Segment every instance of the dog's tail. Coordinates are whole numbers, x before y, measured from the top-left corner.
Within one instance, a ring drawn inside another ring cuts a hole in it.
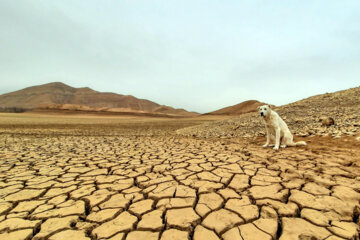
[[[290,146],[306,146],[307,145],[305,141],[300,141],[296,142],[292,142],[291,144],[287,144]]]
[[[295,143],[297,147],[298,146],[305,146],[308,144],[304,141],[299,141]]]
[[[294,143],[296,144],[294,145],[299,146],[305,146],[308,144],[304,141],[299,141]]]

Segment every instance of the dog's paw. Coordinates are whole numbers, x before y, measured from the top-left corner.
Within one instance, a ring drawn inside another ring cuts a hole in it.
[[[274,146],[273,148],[274,150],[278,150],[279,148],[279,146]]]
[[[282,145],[279,147],[284,148],[288,147],[286,146],[288,145]]]
[[[261,147],[265,148],[269,145],[267,144],[265,144]]]

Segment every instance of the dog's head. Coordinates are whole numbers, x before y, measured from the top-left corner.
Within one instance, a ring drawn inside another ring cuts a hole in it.
[[[264,106],[260,106],[259,109],[260,116],[265,117],[269,114],[270,110],[270,106],[268,105],[262,105]]]

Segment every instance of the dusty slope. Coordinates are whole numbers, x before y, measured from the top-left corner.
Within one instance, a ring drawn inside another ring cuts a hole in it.
[[[258,100],[249,100],[238,104],[220,109],[212,112],[206,113],[206,115],[238,115],[257,111],[257,108],[260,106],[265,104],[265,103],[257,101]]]
[[[328,135],[339,136],[342,134],[354,135],[360,131],[360,86],[346,90],[318,95],[289,104],[280,107],[274,108],[286,122],[293,133],[299,136],[318,135]],[[255,136],[264,135],[264,125],[260,116],[256,113],[248,113],[235,118],[182,129],[177,131],[180,135],[201,137],[242,136],[248,137]],[[322,127],[320,120],[324,117],[332,117],[335,121],[335,125],[328,127]]]
[[[137,98],[132,96],[113,93],[98,92],[88,88],[74,88],[59,82],[51,83],[27,88],[17,91],[1,95],[0,98],[0,107],[5,108],[10,108],[14,107],[28,109],[42,108],[43,109],[75,110],[82,111],[106,111],[110,109],[114,112],[125,110],[129,112],[135,111],[150,112],[154,112],[161,107],[166,107],[166,111],[161,112],[164,114],[187,115],[196,115],[196,113],[190,113],[184,110],[176,109],[171,107],[163,106],[151,101]]]

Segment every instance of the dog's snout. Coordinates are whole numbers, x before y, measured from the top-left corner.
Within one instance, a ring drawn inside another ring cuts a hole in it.
[[[262,116],[264,116],[264,113],[262,112],[259,114]]]

